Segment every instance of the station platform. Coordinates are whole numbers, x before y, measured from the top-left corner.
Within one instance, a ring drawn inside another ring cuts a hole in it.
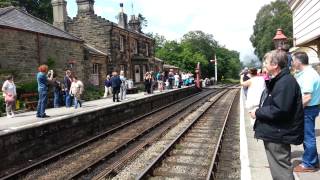
[[[71,116],[90,111],[98,110],[99,109],[114,106],[123,103],[133,101],[151,96],[162,93],[168,92],[174,90],[167,90],[162,92],[156,91],[152,94],[145,94],[144,92],[133,94],[127,94],[126,99],[120,102],[113,102],[112,95],[98,100],[88,101],[82,103],[82,107],[78,107],[76,110],[74,107],[66,108],[65,106],[57,108],[50,108],[46,109],[45,113],[51,117],[45,118],[36,118],[36,111],[33,111],[17,114],[16,113],[14,118],[0,117],[0,135],[11,131],[15,131],[20,129],[24,129],[39,124],[39,125],[48,122],[66,118],[67,116]]]
[[[249,115],[245,108],[243,95],[241,92],[240,101],[240,149],[241,171],[241,180],[272,180],[272,178],[262,140],[258,140],[254,138],[254,133],[253,128],[254,120],[250,119]],[[294,167],[300,163],[303,152],[304,152],[303,145],[296,146],[292,145],[291,148],[292,156],[292,160]],[[294,173],[295,179],[298,180],[320,180],[320,170],[319,170],[315,172],[305,173]],[[318,154],[320,151],[320,118],[318,117],[316,121],[316,128],[317,146]]]

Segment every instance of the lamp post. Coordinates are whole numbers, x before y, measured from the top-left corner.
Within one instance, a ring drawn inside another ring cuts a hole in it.
[[[217,59],[215,54],[215,59],[214,60],[210,60],[210,61],[213,65],[214,62],[215,74],[214,79],[215,83],[214,81],[215,85],[217,82]]]
[[[274,45],[275,45],[275,49],[284,49],[287,42],[287,38],[288,39],[284,34],[282,29],[280,28],[278,28],[276,34],[273,39]]]

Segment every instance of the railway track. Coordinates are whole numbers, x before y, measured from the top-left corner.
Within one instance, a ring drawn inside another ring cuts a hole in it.
[[[183,114],[187,114],[198,107],[202,102],[196,103],[199,98],[204,102],[212,93],[217,93],[219,90],[212,90],[190,97],[186,98],[183,100],[172,104],[153,112],[139,118],[137,118],[96,137],[90,139],[66,150],[58,153],[48,158],[16,172],[1,178],[2,179],[15,179],[19,178],[26,179],[46,179],[50,178],[57,179],[71,179],[84,178],[102,164],[109,164],[109,166],[104,166],[104,169],[108,169],[106,174],[114,173],[117,168],[119,168],[142,149],[151,143],[155,139],[161,135],[161,133],[155,133],[144,139],[136,140],[147,134],[154,128],[161,127],[160,125],[169,119],[176,117],[176,119],[182,118]],[[114,157],[129,146],[135,146],[129,151],[124,151],[122,158],[107,162]],[[172,123],[166,128],[162,127],[164,132],[178,121]],[[187,111],[188,107],[192,107],[191,110]]]
[[[150,163],[148,167],[137,176],[136,179],[163,179],[167,178],[184,179],[213,179],[216,175],[219,159],[220,152],[222,145],[226,125],[230,110],[238,90],[230,90],[227,94],[213,102],[207,108],[197,115],[194,119],[170,144]]]

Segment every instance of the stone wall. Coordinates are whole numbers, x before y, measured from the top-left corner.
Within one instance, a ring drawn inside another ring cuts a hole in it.
[[[54,69],[61,78],[64,76],[64,69],[68,67],[70,61],[74,62],[74,69],[76,74],[81,78],[83,77],[83,67],[84,69],[83,61],[84,55],[82,42],[78,41],[73,41],[40,34],[12,29],[2,28],[1,26],[0,31],[0,65],[1,71],[16,72],[13,74],[18,75],[15,79],[15,82],[35,80],[35,76],[38,71],[36,70],[40,64],[46,64],[49,58],[53,60],[55,64]]]

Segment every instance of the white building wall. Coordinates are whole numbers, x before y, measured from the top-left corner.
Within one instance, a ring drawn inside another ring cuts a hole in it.
[[[300,46],[305,44],[315,39],[320,37],[320,0],[290,0],[289,4],[293,13],[293,35],[295,39],[295,46]]]

